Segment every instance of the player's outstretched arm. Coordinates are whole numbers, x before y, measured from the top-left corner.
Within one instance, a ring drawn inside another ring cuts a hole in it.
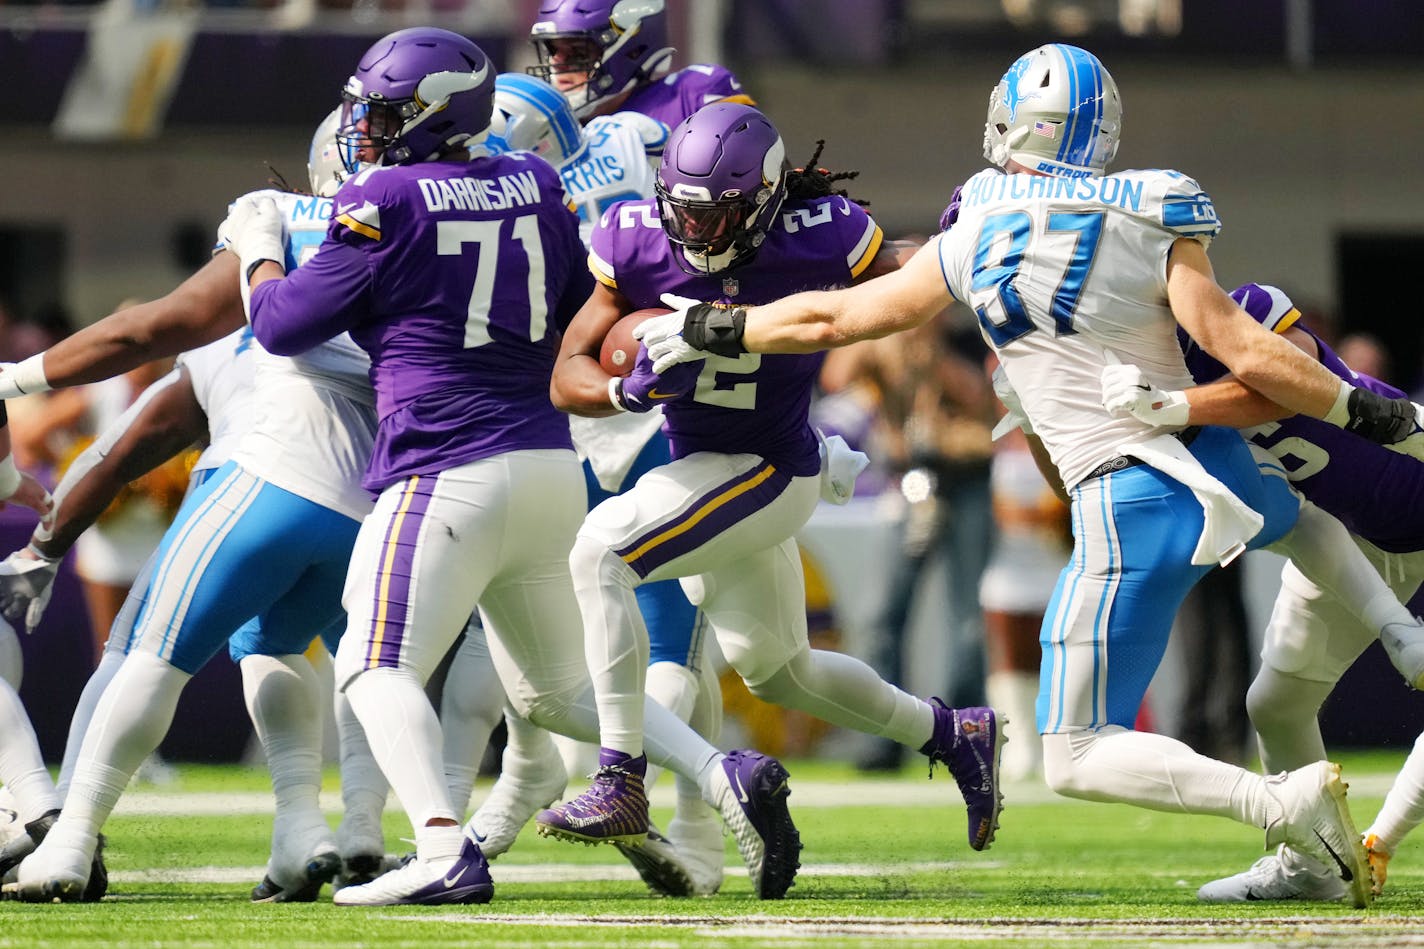
[[[672,365],[701,358],[703,352],[732,356],[745,352],[774,353],[808,353],[844,346],[861,340],[878,338],[923,324],[954,302],[939,267],[937,241],[931,241],[899,268],[896,248],[883,249],[859,282],[840,290],[802,292],[765,305],[727,309],[703,304],[688,305],[683,299],[665,294],[664,301],[675,307],[674,313],[650,319],[633,332],[646,345],[656,371],[665,372]]]
[[[159,299],[120,310],[74,333],[46,351],[16,364],[0,364],[0,398],[94,382],[116,376],[157,358],[171,356],[213,341],[244,325],[245,319],[239,292],[237,256],[224,250],[172,291]]]
[[[146,474],[208,435],[208,421],[194,391],[190,374],[182,366],[147,388],[136,402],[97,437],[71,465],[55,492],[55,509],[51,520],[36,529],[31,542],[43,556],[61,558],[109,505],[124,486]]]
[[[1415,408],[1407,399],[1392,400],[1352,386],[1293,344],[1266,329],[1241,310],[1216,281],[1204,248],[1195,239],[1183,238],[1175,241],[1166,264],[1168,297],[1175,317],[1202,348],[1228,367],[1240,382],[1287,410],[1323,419],[1374,441],[1388,444],[1406,437],[1415,430]]]

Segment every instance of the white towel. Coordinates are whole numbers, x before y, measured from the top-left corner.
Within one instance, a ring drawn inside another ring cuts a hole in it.
[[[1246,545],[1264,526],[1264,518],[1230,491],[1225,485],[1207,471],[1178,438],[1166,433],[1118,446],[1119,453],[1137,458],[1190,488],[1203,508],[1205,523],[1191,562],[1197,565],[1217,563],[1225,566],[1246,550]]]
[[[855,481],[858,476],[869,464],[869,458],[865,453],[852,449],[841,436],[835,435],[827,437],[820,430],[816,429],[822,465],[820,491],[821,499],[840,506],[848,503],[853,495]]]

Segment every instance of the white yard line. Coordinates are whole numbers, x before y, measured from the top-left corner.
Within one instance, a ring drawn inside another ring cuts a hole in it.
[[[792,781],[791,808],[835,807],[893,802],[897,807],[963,806],[954,781],[941,771],[933,780],[895,779],[860,779],[848,782]],[[272,813],[272,796],[267,791],[202,792],[176,792],[142,789],[127,791],[120,799],[114,813],[120,815],[149,815],[198,816]],[[1073,803],[1056,795],[1040,782],[1005,786],[1006,807]],[[1395,775],[1391,773],[1351,775],[1348,782],[1354,795],[1383,797]],[[650,801],[654,807],[669,808],[674,804],[675,790],[671,781],[663,781],[654,788]],[[332,814],[341,812],[340,793],[331,790],[320,795],[322,808]],[[481,782],[474,798],[477,803],[488,793],[488,782]]]

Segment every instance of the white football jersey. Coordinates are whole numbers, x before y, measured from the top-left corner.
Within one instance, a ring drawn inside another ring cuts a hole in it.
[[[218,468],[229,459],[251,423],[255,351],[259,349],[248,327],[243,328],[214,342],[179,355],[175,362],[187,371],[197,400],[208,420],[209,443],[193,467],[195,472]]]
[[[371,497],[361,486],[361,477],[370,458],[376,424],[375,399],[369,378],[370,358],[345,333],[295,357],[274,356],[253,340],[255,370],[252,406],[252,424],[233,455],[245,470],[277,486],[326,507],[360,520],[372,507]],[[288,272],[311,258],[324,239],[332,209],[332,199],[268,191],[285,216]]]
[[[1210,199],[1192,179],[1172,171],[1130,171],[1099,177],[1067,178],[1006,174],[991,168],[976,175],[963,185],[958,221],[938,239],[941,266],[950,292],[976,312],[985,338],[996,351],[1037,435],[1042,439],[1068,488],[1118,451],[1119,446],[1155,432],[1156,428],[1131,417],[1114,419],[1101,405],[1101,370],[1112,361],[1137,364],[1154,384],[1170,390],[1192,386],[1175,334],[1177,326],[1166,296],[1166,261],[1174,240],[1185,237],[1208,244],[1221,227]]]
[[[620,201],[653,197],[657,161],[669,132],[663,124],[639,113],[622,112],[593,118],[584,128],[582,148],[559,169],[571,209],[579,215],[581,240],[587,245],[593,227],[607,208]]]
[[[580,217],[580,237],[587,246],[595,223],[607,208],[620,201],[653,197],[657,162],[669,132],[665,125],[641,113],[622,112],[594,118],[584,128],[584,148],[559,169],[571,207]],[[661,410],[642,414],[630,413],[597,419],[570,415],[571,433],[580,459],[589,461],[600,484],[608,491],[617,491],[637,457],[662,422]]]

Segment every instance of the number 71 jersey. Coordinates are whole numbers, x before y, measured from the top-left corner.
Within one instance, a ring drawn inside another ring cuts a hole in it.
[[[1163,388],[1182,389],[1192,384],[1175,337],[1176,323],[1166,299],[1166,261],[1174,240],[1192,237],[1207,246],[1221,228],[1211,200],[1192,179],[1172,171],[1130,171],[1099,177],[1066,178],[1003,173],[991,168],[972,177],[961,189],[961,209],[956,223],[940,237],[940,262],[950,292],[974,311],[986,339],[996,351],[1033,424],[1070,488],[1121,444],[1154,431],[1136,418],[1112,419],[1101,406],[1101,369],[1115,359],[1140,366],[1148,378]]]

